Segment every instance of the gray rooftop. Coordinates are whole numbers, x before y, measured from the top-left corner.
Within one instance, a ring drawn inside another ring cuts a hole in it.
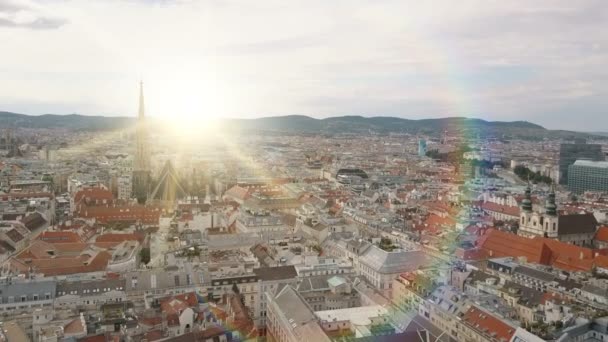
[[[574,164],[572,165],[578,166],[582,166],[600,168],[607,168],[608,170],[608,161],[601,161],[583,160],[576,160]]]
[[[27,301],[35,300],[33,296],[37,296],[37,300],[41,300],[45,299],[48,293],[50,298],[54,298],[56,291],[56,282],[51,280],[52,281],[38,281],[16,282],[4,283],[0,284],[0,296],[3,304],[11,302],[20,302],[24,295]]]
[[[360,263],[364,264],[380,273],[402,273],[417,270],[430,264],[432,259],[423,252],[421,251],[397,251],[387,252],[376,246],[373,246],[366,250],[360,258]]]

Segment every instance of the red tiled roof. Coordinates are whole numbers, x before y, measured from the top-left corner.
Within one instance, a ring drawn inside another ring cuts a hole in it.
[[[161,304],[165,301],[167,301],[173,299],[177,299],[184,302],[189,306],[187,307],[194,307],[198,305],[198,298],[195,292],[188,292],[190,293],[186,293],[172,296],[163,298],[160,300]]]
[[[608,269],[608,256],[602,255],[597,255],[594,260],[596,266],[600,268]]]
[[[517,218],[519,217],[520,211],[519,207],[515,206],[511,206],[496,204],[498,203],[489,202],[485,202],[481,204],[481,208],[484,210],[492,212],[499,213]]]
[[[484,311],[480,310],[476,306],[472,306],[463,316],[463,321],[477,331],[482,333],[482,335],[489,336],[493,336],[497,340],[509,341],[515,332],[515,328],[507,324],[501,320]]]
[[[603,226],[598,229],[595,236],[595,240],[597,241],[608,242],[608,226]]]
[[[157,330],[153,330],[146,333],[145,334],[145,339],[149,342],[151,342],[159,340],[163,338],[163,335],[161,331]]]
[[[55,197],[51,193],[47,192],[29,192],[27,193],[12,193],[4,194],[0,195],[0,201],[7,201],[13,199],[17,199],[38,198],[51,198]]]
[[[104,234],[97,237],[95,241],[97,243],[107,243],[111,242],[116,243],[120,243],[126,241],[134,241],[143,242],[145,235],[138,233],[107,233],[109,234]]]
[[[473,261],[484,260],[488,258],[488,253],[484,250],[479,248],[465,249],[461,248],[458,248],[454,251],[454,255],[460,259],[464,260],[465,261]]]
[[[52,243],[73,243],[82,242],[80,236],[76,233],[72,231],[45,231],[38,236],[38,239],[44,241]]]
[[[81,273],[98,272],[106,269],[108,262],[111,258],[111,256],[108,252],[102,251],[97,253],[90,261],[85,255],[70,257],[26,260],[15,258],[11,258],[11,266],[25,273],[29,272],[31,267],[34,271],[42,273],[46,276],[53,276],[74,274]]]
[[[162,323],[162,317],[160,316],[155,316],[151,317],[144,317],[139,320],[139,324],[140,323],[149,327],[152,327],[163,324]]]
[[[506,257],[523,257],[529,262],[552,266],[565,270],[576,271],[589,271],[592,269],[594,260],[594,251],[590,249],[569,244],[548,238],[536,237],[531,239],[493,229],[489,229],[487,233],[480,237],[477,242],[478,247],[486,252],[489,258]]]
[[[105,334],[98,334],[100,335],[90,336],[84,337],[80,339],[78,339],[78,342],[107,342],[110,340],[106,339],[106,338]]]
[[[85,332],[86,327],[84,326],[82,321],[80,317],[77,317],[70,322],[64,326],[64,333],[68,334],[72,334]]]
[[[129,222],[140,221],[147,224],[158,224],[161,213],[160,207],[149,206],[133,205],[131,206],[82,206],[76,214],[78,217],[87,218],[94,218],[98,221],[105,223],[112,222]]]
[[[112,192],[107,189],[100,187],[87,187],[77,192],[74,196],[74,202],[79,204],[82,200],[96,202],[102,202],[104,201],[108,202],[113,200]]]
[[[439,201],[430,201],[422,204],[422,206],[427,207],[429,211],[436,211],[448,213],[454,212],[454,208],[449,205],[448,203]]]

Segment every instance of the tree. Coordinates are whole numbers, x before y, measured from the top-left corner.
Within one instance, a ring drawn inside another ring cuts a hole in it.
[[[141,249],[139,254],[140,256],[140,260],[143,264],[147,265],[151,260],[150,252],[150,248],[146,247],[145,247]]]

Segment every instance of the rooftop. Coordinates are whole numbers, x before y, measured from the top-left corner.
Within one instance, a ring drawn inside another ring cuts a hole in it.
[[[257,268],[253,270],[253,271],[260,280],[267,281],[281,280],[288,279],[292,279],[297,277],[297,271],[293,265],[288,265],[290,266],[270,267]]]
[[[349,321],[351,324],[359,326],[368,326],[372,324],[371,318],[387,315],[388,311],[386,308],[380,305],[374,305],[372,306],[367,306],[332,310],[318,311],[314,314],[322,321],[331,322],[335,320],[340,321]]]
[[[582,166],[598,168],[604,168],[608,169],[608,161],[600,161],[582,160],[576,160],[574,164],[572,165],[577,166]]]

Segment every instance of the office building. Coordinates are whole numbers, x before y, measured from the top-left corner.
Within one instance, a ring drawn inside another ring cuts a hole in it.
[[[601,145],[595,144],[576,143],[572,144],[560,144],[559,165],[559,184],[567,184],[568,180],[568,167],[580,159],[588,159],[594,161],[601,161],[605,160],[604,156],[601,149]]]
[[[427,148],[426,140],[422,139],[421,138],[418,142],[418,155],[421,157],[426,156]]]
[[[568,168],[568,183],[569,189],[573,192],[580,194],[586,191],[608,192],[608,162],[602,161],[578,160]]]

